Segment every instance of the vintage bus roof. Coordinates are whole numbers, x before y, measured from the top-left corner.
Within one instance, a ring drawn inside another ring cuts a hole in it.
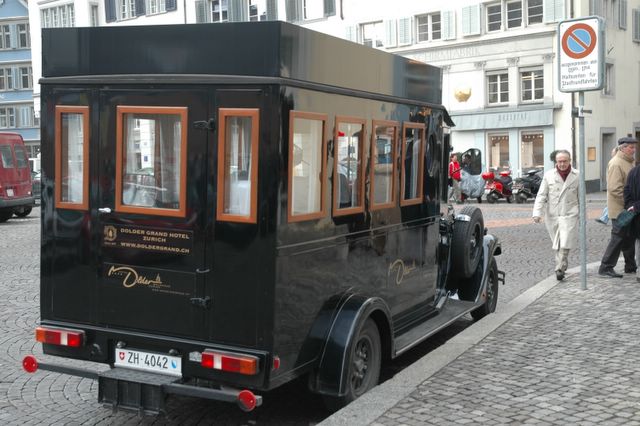
[[[189,77],[202,80],[204,76],[227,76],[253,83],[258,82],[320,86],[327,90],[332,88],[349,90],[439,106],[441,102],[442,74],[439,68],[284,22],[282,21],[213,24],[199,24],[148,26],[119,26],[43,29],[42,47],[43,57],[43,83],[63,82],[66,77],[76,77],[70,80],[80,83],[79,76],[94,82],[113,80],[113,76],[124,77],[123,83],[136,77],[156,78],[160,81],[180,82]]]

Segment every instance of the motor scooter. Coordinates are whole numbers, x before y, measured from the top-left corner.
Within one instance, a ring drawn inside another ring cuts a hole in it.
[[[543,176],[543,169],[531,169],[523,176],[515,179],[512,188],[512,193],[517,203],[524,203],[530,198],[535,198],[539,189]]]
[[[497,177],[494,170],[490,170],[487,172],[482,173],[482,178],[486,181],[485,188],[485,197],[489,203],[496,203],[499,199],[504,198],[509,203],[511,203],[513,199],[512,190],[512,185],[513,181],[511,177],[511,171],[508,169],[497,172],[499,173]]]

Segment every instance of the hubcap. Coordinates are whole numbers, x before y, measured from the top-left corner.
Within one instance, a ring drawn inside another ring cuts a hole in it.
[[[358,342],[356,347],[352,364],[353,371],[351,380],[353,389],[354,391],[358,391],[366,383],[369,361],[371,350],[371,344],[369,340],[363,337]]]

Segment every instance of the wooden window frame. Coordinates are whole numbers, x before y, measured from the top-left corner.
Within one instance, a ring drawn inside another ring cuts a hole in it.
[[[290,111],[289,120],[288,172],[287,219],[288,222],[298,222],[321,218],[326,215],[326,195],[327,167],[327,149],[326,130],[328,119],[328,115],[324,114],[299,111]],[[293,170],[293,150],[294,122],[295,118],[300,118],[319,121],[322,121],[322,129],[321,178],[320,211],[318,212],[294,215],[292,212]]]
[[[187,173],[187,128],[188,107],[144,106],[124,106],[120,105],[116,107],[116,160],[115,193],[115,212],[182,218],[186,217],[186,195],[187,187],[186,183]],[[125,114],[137,114],[146,114],[179,115],[181,124],[180,157],[180,183],[179,208],[175,209],[133,206],[123,204],[122,198],[123,184],[123,175],[124,127],[123,118]]]
[[[216,220],[220,221],[253,224],[257,224],[257,198],[259,151],[259,124],[260,109],[256,108],[219,108],[218,113],[218,155],[217,178],[217,193]],[[248,216],[224,213],[224,195],[225,173],[224,166],[226,134],[226,117],[249,117],[252,119],[251,138],[251,167],[250,171],[251,177],[250,211]]]
[[[55,177],[55,209],[62,209],[87,211],[89,207],[89,168],[90,164],[89,157],[89,106],[71,106],[55,105]],[[82,114],[83,138],[83,147],[82,202],[80,203],[67,202],[62,200],[62,160],[61,156],[62,152],[62,114],[66,113]]]
[[[369,195],[370,201],[370,210],[372,211],[394,207],[396,204],[397,182],[398,139],[398,130],[400,126],[399,122],[395,121],[379,120],[372,120],[371,139],[370,162],[370,191]],[[377,127],[394,127],[392,162],[392,179],[391,200],[387,203],[376,204],[374,194],[375,189],[374,168],[374,160],[375,158],[374,151],[376,147],[376,143],[375,136]]]
[[[366,166],[364,143],[366,139],[366,128],[367,120],[358,117],[348,116],[336,116],[334,125],[333,148],[333,171],[332,192],[333,196],[332,211],[333,216],[341,216],[360,213],[364,213],[365,170]],[[358,149],[362,159],[359,174],[360,183],[359,200],[359,207],[339,208],[338,197],[338,183],[336,180],[338,173],[338,160],[337,162],[339,124],[341,123],[361,124],[362,128],[362,135],[359,141]]]
[[[415,205],[423,202],[423,197],[424,163],[425,136],[426,134],[426,125],[422,123],[407,122],[403,122],[402,130],[401,159],[401,182],[400,205],[403,206]],[[415,198],[407,199],[403,198],[406,190],[405,183],[406,172],[405,168],[406,152],[405,148],[406,144],[406,129],[418,129],[420,133],[419,161],[418,164],[417,195]]]

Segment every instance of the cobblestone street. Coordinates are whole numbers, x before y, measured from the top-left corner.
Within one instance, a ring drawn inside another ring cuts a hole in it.
[[[306,392],[306,383],[300,380],[280,388],[264,396],[263,406],[248,414],[242,412],[236,406],[187,398],[174,398],[170,404],[168,416],[139,418],[136,414],[122,413],[112,414],[111,410],[97,403],[97,381],[42,371],[30,376],[20,368],[23,355],[33,353],[43,359],[40,345],[35,342],[33,332],[39,318],[39,217],[40,209],[36,207],[31,215],[23,219],[14,218],[0,225],[0,286],[3,296],[0,302],[0,319],[2,350],[0,358],[0,424],[9,425],[40,424],[44,425],[65,424],[269,424],[277,425],[316,424],[328,415],[319,397]],[[549,249],[550,242],[544,225],[533,225],[530,219],[532,204],[501,204],[489,205],[484,203],[479,206],[484,212],[486,226],[502,240],[503,254],[498,259],[499,268],[506,272],[507,284],[500,288],[499,311],[504,304],[553,272],[553,255]],[[598,216],[604,204],[596,199],[587,204],[589,219],[588,224],[588,261],[593,262],[601,256],[611,228],[591,220]],[[473,322],[469,319],[461,321],[450,330],[442,332],[399,359],[384,371],[382,376],[387,379]],[[577,251],[570,255],[570,268],[578,265],[579,255]],[[496,348],[483,347],[468,356],[480,356],[482,351]],[[56,363],[78,364],[71,361],[56,359]],[[388,421],[381,418],[382,425]]]

